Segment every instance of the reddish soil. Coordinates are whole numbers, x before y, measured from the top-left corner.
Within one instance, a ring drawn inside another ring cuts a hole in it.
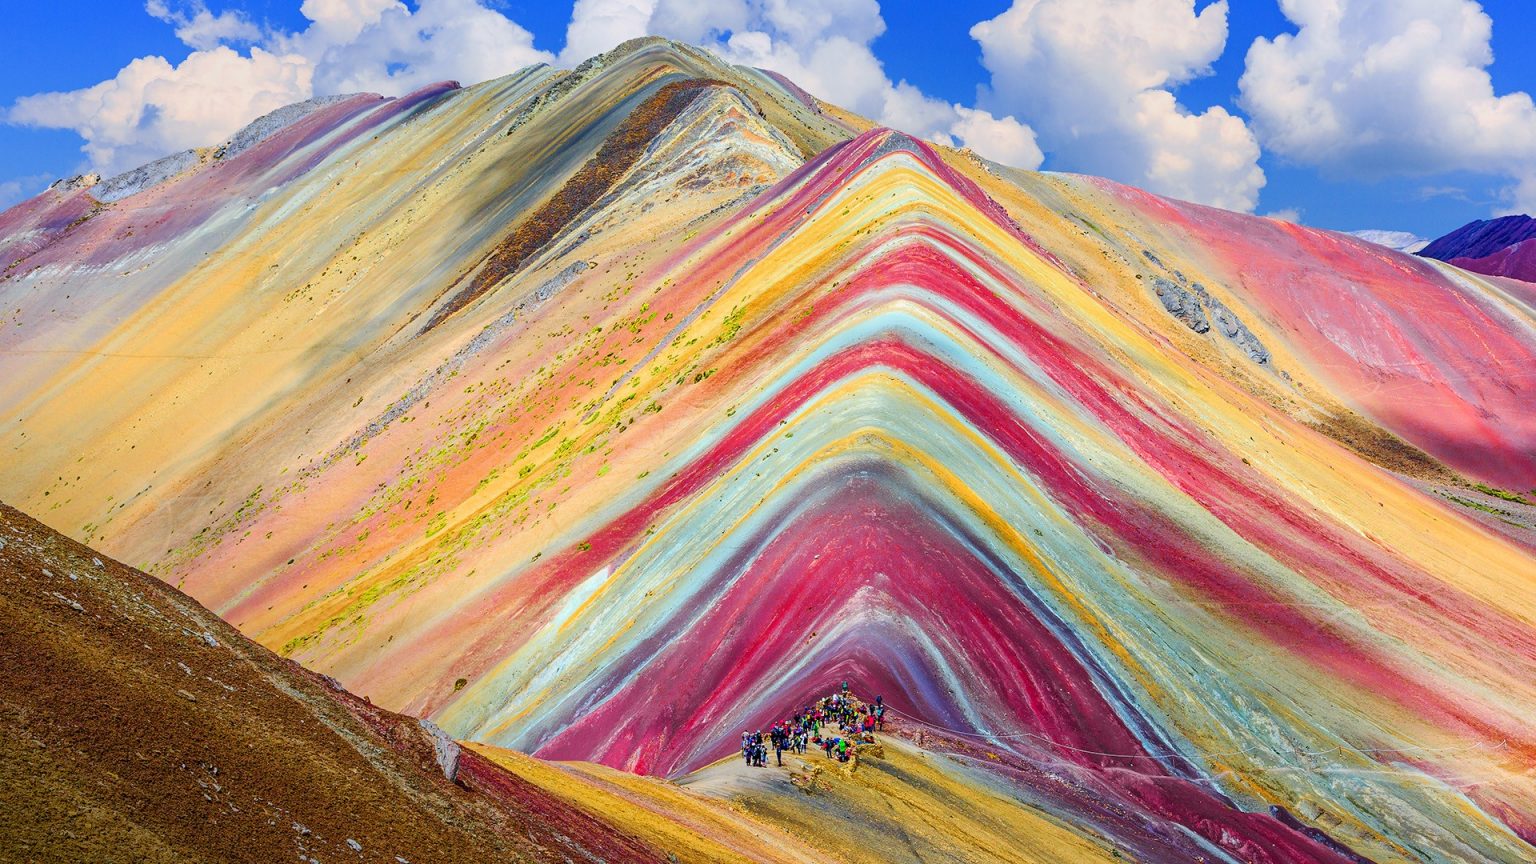
[[[328,862],[664,861],[656,849],[564,804],[471,752],[463,751],[454,782],[437,766],[432,739],[414,719],[379,709],[250,641],[190,598],[153,578],[106,558],[4,505],[0,509],[0,860],[78,862]]]

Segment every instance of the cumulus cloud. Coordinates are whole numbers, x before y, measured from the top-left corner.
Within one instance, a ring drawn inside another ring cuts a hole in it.
[[[608,50],[626,40],[650,34],[649,28],[656,9],[656,0],[576,0],[566,34],[566,44],[560,55],[560,62],[569,66]]]
[[[980,45],[991,84],[982,90],[981,107],[1023,118],[1039,134],[1056,167],[1108,175],[1167,195],[1233,209],[1251,211],[1265,182],[1258,143],[1244,121],[1218,105],[1196,114],[1179,103],[1171,89],[1210,72],[1210,64],[1221,55],[1227,40],[1227,2],[1220,0],[1197,10],[1196,0],[1014,0],[1010,8],[995,18],[976,24],[970,34]]]
[[[662,35],[710,48],[730,62],[770,69],[783,74],[818,97],[914,135],[948,145],[965,146],[992,160],[1024,168],[1038,168],[1042,158],[1031,129],[1010,115],[997,115],[983,108],[959,105],[929,96],[907,81],[892,81],[870,46],[886,28],[876,0],[719,0],[705,4],[691,0],[577,0],[567,32],[567,45],[560,58],[567,65],[641,35]]]
[[[477,0],[421,0],[415,12],[394,0],[307,0],[301,9],[315,24],[308,30],[281,42],[314,62],[316,94],[325,94],[367,91],[396,95],[440,80],[451,79],[471,84],[497,77],[537,62],[552,62],[554,57],[533,47],[532,33]]]
[[[174,26],[177,37],[188,46],[198,50],[208,50],[226,43],[254,43],[263,37],[262,30],[236,9],[214,14],[200,1],[180,7],[173,7],[165,0],[148,0],[144,7],[148,14]]]
[[[985,111],[956,105],[955,109],[960,119],[950,128],[954,135],[964,141],[974,150],[997,162],[1013,166],[1039,166],[1045,159],[1031,128],[1009,116],[998,118]]]
[[[175,26],[178,37],[195,50],[178,65],[156,55],[134,59],[109,80],[78,90],[21,97],[4,115],[6,122],[37,127],[75,130],[85,141],[82,148],[92,168],[107,176],[179,150],[218,143],[261,114],[316,95],[364,91],[397,95],[438,80],[453,79],[476,82],[508,73],[531,63],[554,61],[553,55],[533,49],[531,33],[476,0],[420,0],[414,10],[397,0],[305,0],[300,10],[310,23],[299,33],[263,32],[242,15],[228,11],[216,14],[201,3],[172,5],[164,0],[149,0],[145,11]]]
[[[291,54],[274,54],[258,47],[243,55],[226,46],[193,53],[176,67],[158,55],[133,60],[113,78],[84,89],[24,96],[7,112],[7,121],[24,125],[75,130],[86,140],[82,149],[93,168],[107,176],[188,147],[217,143],[257,116],[310,95],[313,70],[307,58]]]
[[[1498,174],[1511,178],[1510,200],[1523,208],[1536,208],[1536,108],[1526,92],[1496,94],[1487,68],[1492,62],[1492,20],[1474,0],[1281,0],[1281,9],[1299,32],[1257,39],[1249,49],[1240,85],[1241,100],[1266,148],[1299,162],[1360,176],[1395,174],[1423,175],[1458,170]]]

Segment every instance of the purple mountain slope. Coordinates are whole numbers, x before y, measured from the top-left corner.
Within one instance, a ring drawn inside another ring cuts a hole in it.
[[[1536,282],[1536,219],[1526,215],[1513,215],[1491,220],[1472,222],[1432,242],[1418,254],[1452,263],[1465,269],[1484,274],[1509,277]]]

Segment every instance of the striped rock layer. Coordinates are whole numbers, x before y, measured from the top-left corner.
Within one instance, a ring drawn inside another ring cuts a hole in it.
[[[425,716],[463,740],[679,778],[729,755],[741,730],[764,726],[843,680],[896,706],[905,728],[986,753],[957,777],[1138,861],[1526,861],[1536,852],[1536,504],[1536,298],[1517,287],[1328,232],[1171,201],[1095,178],[1019,172],[877,128],[758,70],[729,67],[698,50],[648,39],[564,72],[538,67],[469,88],[446,85],[393,101],[361,96],[324,105],[231,159],[210,159],[116,202],[61,186],[0,216],[5,324],[0,340],[0,497],[181,587],[253,637],[392,709]]]

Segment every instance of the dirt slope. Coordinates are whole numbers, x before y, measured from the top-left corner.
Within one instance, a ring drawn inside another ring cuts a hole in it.
[[[439,742],[416,720],[379,709],[253,643],[186,596],[159,581],[96,554],[8,506],[0,505],[0,858],[7,861],[430,862],[665,860],[657,851],[608,827],[445,739]],[[444,761],[458,760],[453,783],[439,765],[439,747]]]

